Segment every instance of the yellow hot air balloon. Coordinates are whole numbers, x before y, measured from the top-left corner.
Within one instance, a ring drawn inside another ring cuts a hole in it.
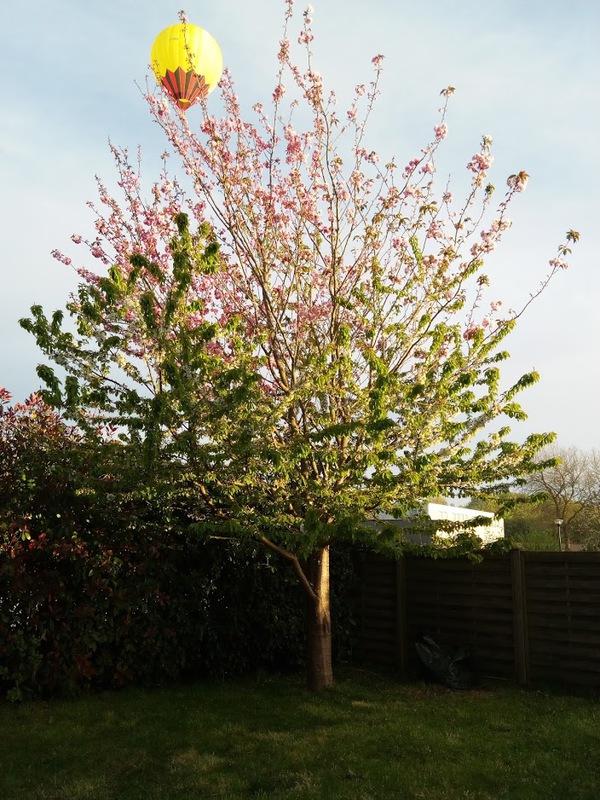
[[[181,109],[187,109],[200,98],[205,98],[217,85],[221,75],[223,66],[222,55],[218,44],[211,34],[199,27],[186,22],[168,27],[157,36],[151,49],[151,65],[158,82],[166,89]]]

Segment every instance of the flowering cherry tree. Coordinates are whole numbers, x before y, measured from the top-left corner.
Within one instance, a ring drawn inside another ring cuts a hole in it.
[[[525,309],[563,268],[577,232],[570,231],[540,284],[517,311],[508,312],[492,294],[484,263],[510,226],[508,209],[529,179],[524,170],[510,176],[499,202],[488,176],[493,161],[489,136],[467,163],[471,186],[461,200],[437,179],[436,157],[448,133],[447,112],[452,86],[442,92],[442,106],[429,143],[413,157],[383,164],[367,142],[367,122],[377,96],[384,57],[374,57],[372,82],[356,87],[353,101],[343,113],[313,65],[311,10],[304,11],[294,44],[288,37],[295,20],[293,0],[285,0],[285,32],[278,51],[279,72],[269,105],[255,104],[249,120],[240,106],[231,75],[225,72],[220,85],[224,113],[218,117],[205,102],[199,128],[160,91],[146,95],[150,110],[181,166],[178,180],[165,167],[147,197],[142,191],[139,164],[131,162],[126,151],[112,147],[119,175],[120,199],[99,182],[100,205],[94,205],[97,236],[92,242],[73,236],[104,269],[78,268],[81,284],[67,306],[77,329],[64,331],[61,311],[48,318],[38,305],[22,324],[35,335],[42,350],[67,373],[63,381],[47,366],[39,367],[47,399],[84,427],[110,424],[126,445],[141,446],[155,481],[169,465],[169,484],[185,494],[197,530],[216,536],[252,536],[293,566],[309,600],[309,685],[318,688],[332,684],[328,565],[330,545],[347,536],[375,539],[382,534],[361,528],[360,522],[382,510],[401,515],[431,496],[483,496],[503,492],[539,466],[534,457],[553,435],[532,435],[519,443],[509,442],[507,419],[525,419],[516,396],[539,377],[531,372],[510,385],[501,385],[499,366],[509,355],[501,346]],[[72,259],[56,250],[55,257],[69,265]]]

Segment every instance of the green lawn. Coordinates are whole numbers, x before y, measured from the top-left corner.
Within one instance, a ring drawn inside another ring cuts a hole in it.
[[[383,798],[439,800],[595,800],[600,794],[600,703],[582,698],[503,687],[460,692],[419,684],[398,684],[354,671],[339,679],[334,689],[316,697],[305,691],[301,679],[281,678],[234,684],[204,684],[153,691],[131,691],[68,701],[0,707],[0,799],[5,800],[195,800],[223,800],[237,798],[364,800]]]

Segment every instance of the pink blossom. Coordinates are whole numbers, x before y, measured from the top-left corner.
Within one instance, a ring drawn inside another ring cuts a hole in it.
[[[71,237],[71,239],[75,244],[79,244],[82,242],[82,238],[81,235],[75,234],[74,233]]]
[[[420,158],[413,158],[407,165],[403,173],[403,178],[406,179],[411,175],[419,164],[421,160]]]
[[[567,262],[559,258],[555,258],[549,261],[549,265],[554,269],[559,268],[564,270],[568,269],[569,265]]]
[[[55,259],[68,266],[70,266],[72,262],[70,258],[66,256],[58,250],[55,249],[51,251],[51,254]]]
[[[371,59],[371,64],[372,62],[375,66],[379,67],[380,63],[384,60],[385,56],[381,54],[378,54]]]
[[[354,187],[359,189],[364,187],[364,181],[365,177],[363,173],[359,170],[353,170],[350,176],[350,181]]]
[[[442,140],[446,138],[448,134],[448,129],[447,124],[444,122],[439,125],[434,127],[434,131],[435,135],[438,140]]]
[[[428,237],[435,239],[441,238],[443,235],[443,229],[441,224],[435,219],[430,225],[427,232]]]
[[[428,161],[422,166],[421,171],[425,174],[431,174],[435,172],[435,168],[432,162]]]
[[[286,62],[289,58],[290,42],[288,39],[283,39],[280,43],[280,49],[278,55],[278,60],[282,63]]]
[[[493,161],[493,157],[490,153],[484,152],[482,153],[477,153],[472,157],[471,161],[467,164],[467,168],[474,173],[478,173],[483,172],[489,169]]]
[[[349,200],[350,196],[347,186],[343,183],[337,183],[336,186],[336,190],[338,197],[340,201],[345,202]]]
[[[471,322],[463,334],[463,338],[467,341],[474,339],[482,329],[478,326]]]
[[[278,102],[282,99],[285,94],[286,90],[284,85],[280,83],[275,89],[273,93],[273,98],[274,102]]]
[[[289,124],[284,127],[284,132],[287,143],[287,149],[286,162],[289,164],[303,160],[304,156],[302,141],[301,137],[295,130],[292,125]]]
[[[508,187],[516,192],[524,191],[527,185],[529,179],[529,175],[525,171],[521,171],[518,173],[510,176],[507,180]]]
[[[305,30],[300,33],[298,37],[298,44],[308,45],[313,41],[314,37],[312,34]]]

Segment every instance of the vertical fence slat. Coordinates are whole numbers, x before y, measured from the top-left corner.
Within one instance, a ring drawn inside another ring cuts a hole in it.
[[[400,557],[396,563],[396,653],[397,663],[400,670],[405,671],[407,667],[407,637],[406,598],[406,562],[404,557]]]
[[[518,684],[525,685],[529,684],[530,674],[528,652],[527,633],[526,590],[524,576],[524,556],[521,550],[514,550],[511,554],[511,567],[514,635],[515,659],[515,677]]]

